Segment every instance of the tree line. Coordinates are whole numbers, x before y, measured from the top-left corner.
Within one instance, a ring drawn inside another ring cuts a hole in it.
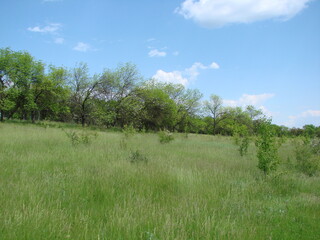
[[[159,82],[153,79],[145,80],[141,75],[135,65],[131,63],[119,64],[116,69],[105,69],[102,73],[90,75],[87,63],[77,63],[74,68],[57,67],[52,65],[46,66],[43,62],[36,59],[29,53],[25,51],[14,51],[9,48],[1,48],[0,53],[0,120],[11,119],[29,120],[33,122],[44,120],[68,122],[73,122],[83,125],[96,125],[108,128],[130,126],[142,131],[157,131],[165,129],[172,131],[211,134],[233,135],[256,134],[259,126],[266,118],[262,111],[251,106],[245,108],[237,107],[225,107],[221,98],[213,94],[208,101],[201,101],[203,95],[196,89],[186,89],[183,85]],[[312,125],[306,125],[303,129],[273,125],[273,128],[278,135],[291,135],[298,136],[306,133],[320,136],[320,128]]]

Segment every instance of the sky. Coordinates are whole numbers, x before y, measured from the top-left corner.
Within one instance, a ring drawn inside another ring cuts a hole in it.
[[[9,47],[15,51],[25,50],[37,59],[49,64],[71,68],[80,62],[86,62],[92,74],[101,73],[105,69],[115,69],[119,63],[131,62],[136,64],[142,76],[146,79],[154,78],[160,81],[184,84],[186,88],[201,90],[204,95],[203,100],[209,99],[211,94],[219,95],[224,101],[224,106],[240,106],[253,105],[272,118],[274,123],[291,127],[301,127],[306,124],[320,125],[320,0],[100,0],[0,0],[1,11],[0,18],[0,48]]]

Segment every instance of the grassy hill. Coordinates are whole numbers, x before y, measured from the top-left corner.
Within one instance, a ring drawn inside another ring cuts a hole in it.
[[[294,161],[293,148],[289,141],[280,148],[281,167],[277,172],[266,178],[258,168],[254,145],[250,146],[249,155],[241,158],[231,139],[226,137],[198,135],[175,135],[175,140],[168,144],[160,144],[157,134],[136,134],[127,138],[121,133],[74,129],[65,129],[5,123],[0,125],[0,239],[113,239],[182,239],[320,239],[320,176],[308,177],[292,168],[290,162]],[[90,143],[72,144],[71,137],[72,133]]]

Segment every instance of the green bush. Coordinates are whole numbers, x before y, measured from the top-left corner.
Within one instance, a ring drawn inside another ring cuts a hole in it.
[[[167,130],[163,130],[165,131],[160,131],[158,134],[160,143],[164,144],[167,143],[168,143],[174,140],[173,134]]]
[[[134,135],[136,132],[135,128],[131,125],[125,125],[122,131],[123,131],[124,134],[126,138],[128,138]]]
[[[246,126],[242,125],[243,126],[234,127],[233,136],[234,142],[237,146],[238,144],[239,149],[238,149],[241,156],[243,156],[247,154],[249,145],[250,143],[250,138],[249,134],[248,129]]]
[[[62,129],[63,131],[69,139],[70,140],[72,145],[75,146],[80,145],[78,144],[83,144],[87,145],[91,143],[93,138],[95,138],[97,137],[97,133],[90,133],[86,131],[79,132],[74,130],[68,131]]]
[[[272,128],[271,121],[269,120],[264,121],[266,122],[261,123],[259,127],[258,136],[255,143],[257,148],[258,148],[257,152],[257,156],[259,160],[258,164],[258,168],[262,170],[265,174],[269,174],[272,171],[276,170],[279,163],[278,149],[280,146],[275,136],[274,129]]]
[[[139,163],[141,162],[146,163],[148,162],[148,158],[142,153],[138,150],[134,151],[131,151],[131,153],[129,157],[129,159],[131,163]]]
[[[296,146],[295,153],[297,162],[296,163],[296,168],[305,174],[309,176],[312,176],[316,174],[319,169],[320,165],[320,143],[319,139],[315,139],[311,140],[309,139],[305,139],[303,143],[304,144],[296,144]]]

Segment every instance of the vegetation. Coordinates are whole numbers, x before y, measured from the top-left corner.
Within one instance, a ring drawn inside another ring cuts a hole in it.
[[[72,69],[45,65],[26,52],[16,52],[6,48],[0,50],[0,195],[0,239],[300,239],[318,239],[320,235],[318,226],[320,213],[320,146],[320,127],[306,125],[301,129],[274,125],[260,110],[253,107],[225,107],[221,98],[213,94],[208,101],[201,102],[202,95],[198,90],[186,89],[183,85],[157,82],[153,79],[145,80],[139,73],[135,65],[129,63],[121,64],[114,70],[106,69],[100,74],[90,75],[86,63],[79,63]]]
[[[0,121],[16,119],[27,120],[34,123],[38,121],[55,121],[80,124],[84,126],[98,126],[104,128],[123,128],[128,125],[139,131],[151,132],[166,129],[172,132],[196,133],[233,136],[240,129],[246,129],[248,136],[253,136],[258,134],[259,125],[263,122],[264,116],[260,110],[248,105],[245,109],[238,107],[224,107],[221,97],[213,94],[208,101],[201,102],[202,94],[196,89],[186,89],[180,84],[161,83],[152,79],[146,80],[141,76],[134,64],[129,63],[121,64],[114,70],[106,69],[101,73],[90,76],[88,65],[84,63],[78,63],[73,69],[67,69],[63,67],[47,66],[42,62],[37,60],[27,52],[14,51],[8,48],[1,48],[0,53]],[[277,136],[301,136],[307,134],[320,137],[320,128],[312,125],[307,125],[302,129],[289,129],[283,126],[271,125],[273,130]],[[248,138],[243,138],[244,142],[241,148],[245,154]]]
[[[310,176],[312,176],[316,174],[320,167],[320,143],[319,139],[315,138],[311,140],[307,137],[308,138],[303,139],[302,143],[298,140],[297,139],[295,152],[297,161],[296,167],[301,171],[306,174]]]
[[[160,143],[165,144],[163,143],[168,143],[174,140],[173,134],[168,131],[169,130],[163,130],[165,131],[161,131],[157,134],[159,135],[159,139]]]
[[[258,148],[257,152],[257,156],[259,160],[259,162],[258,167],[266,174],[270,173],[272,171],[276,170],[279,163],[278,148],[280,147],[277,143],[273,129],[271,128],[271,124],[269,120],[266,120],[265,122],[260,125],[258,139],[257,137],[256,144],[257,148]]]
[[[241,157],[231,137],[190,134],[186,140],[183,133],[174,133],[175,140],[169,144],[160,144],[157,133],[137,133],[126,139],[127,149],[120,148],[119,142],[125,135],[121,132],[110,132],[85,129],[85,133],[95,137],[90,144],[78,144],[75,148],[64,131],[82,133],[83,129],[74,125],[48,122],[40,125],[6,121],[0,124],[0,162],[1,166],[0,177],[0,239],[159,239],[311,239],[318,239],[320,235],[319,223],[320,217],[320,180],[319,171],[310,177],[301,172],[296,166],[300,160],[295,157],[295,144],[291,139],[282,144],[278,151],[279,161],[278,170],[265,176],[257,167],[256,149],[253,144],[249,145],[248,154]],[[291,165],[286,161],[289,156],[291,160]]]

